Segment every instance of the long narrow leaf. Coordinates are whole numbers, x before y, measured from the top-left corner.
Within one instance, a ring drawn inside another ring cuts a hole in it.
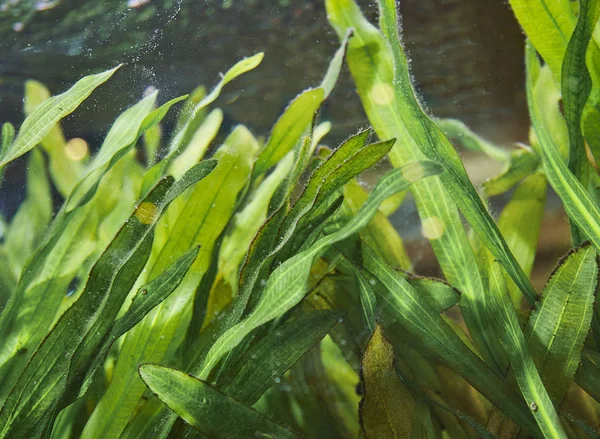
[[[365,269],[373,275],[385,288],[384,294],[380,295],[380,300],[385,302],[398,322],[411,336],[414,341],[424,347],[428,353],[454,370],[507,415],[529,431],[534,433],[538,430],[528,408],[518,395],[508,388],[500,377],[476,355],[470,350],[439,314],[400,274],[393,271],[369,248],[365,248]]]
[[[246,352],[236,367],[230,372],[235,378],[223,388],[224,392],[239,401],[252,406],[267,389],[279,381],[281,376],[303,355],[317,344],[343,316],[343,312],[337,311],[318,311],[303,315],[295,320],[286,323],[269,332],[262,340]]]
[[[528,43],[526,54],[527,78],[527,89],[528,103],[532,124],[540,141],[544,165],[548,180],[562,201],[569,218],[578,226],[581,231],[592,243],[598,252],[600,250],[600,210],[586,190],[568,168],[549,134],[548,130],[543,121],[538,104],[533,95],[534,84],[539,76],[540,65],[532,46]]]
[[[105,174],[112,164],[116,162],[138,138],[141,134],[141,130],[144,120],[152,111],[155,105],[157,92],[154,92],[121,114],[114,123],[107,135],[98,153],[87,170],[86,176],[75,186],[66,203],[66,208],[68,212],[85,201],[89,200],[97,187],[101,177]]]
[[[214,162],[204,162],[194,174],[195,179],[183,179],[182,183],[174,184],[172,178],[163,180],[138,207],[130,219],[124,226],[92,270],[84,292],[76,304],[65,313],[38,349],[9,395],[0,413],[0,437],[24,437],[39,434],[47,427],[47,423],[55,417],[68,383],[69,365],[81,346],[92,346],[104,332],[109,330],[111,323],[146,262],[151,248],[154,227],[160,215],[170,202],[191,184],[207,175],[214,167]]]
[[[584,342],[589,332],[593,313],[595,296],[598,279],[598,265],[595,251],[589,244],[579,248],[565,258],[550,278],[541,295],[541,300],[533,311],[524,332],[531,353],[550,396],[554,403],[558,406],[562,400],[579,366]]]
[[[487,180],[483,184],[484,193],[488,197],[492,197],[507,192],[518,183],[537,169],[540,164],[540,157],[534,152],[529,149],[520,149],[510,154],[510,162],[505,170],[498,175]]]
[[[87,154],[86,148],[80,142],[81,148],[73,148],[73,143],[68,143],[58,122],[40,142],[40,146],[48,153],[50,173],[54,183],[63,197],[67,197],[76,183],[83,177],[84,165],[82,161],[86,158]],[[25,84],[25,95],[24,112],[27,117],[40,105],[45,101],[51,98],[51,93],[44,85],[37,81],[33,80],[28,80]]]
[[[340,72],[344,58],[348,39],[347,34],[340,47],[334,56],[320,87],[306,90],[294,99],[274,126],[267,144],[258,156],[253,175],[260,175],[284,157],[296,144],[302,135],[312,123],[315,113],[332,91]]]
[[[340,230],[324,237],[319,240],[308,249],[287,260],[276,269],[268,279],[264,291],[255,307],[249,316],[223,334],[215,343],[207,355],[198,375],[202,379],[206,378],[215,365],[231,350],[235,348],[252,330],[273,319],[295,306],[302,298],[306,292],[306,284],[310,269],[315,258],[330,246],[361,230],[371,219],[376,212],[380,203],[393,194],[408,187],[414,180],[406,180],[406,175],[418,175],[422,178],[441,172],[441,168],[430,161],[412,164],[392,172],[383,177],[357,215]]]
[[[210,175],[172,204],[158,225],[151,255],[143,277],[145,281],[150,281],[170,265],[172,261],[196,245],[201,245],[200,253],[178,289],[165,301],[160,304],[133,329],[125,336],[115,371],[122,379],[112,382],[96,407],[82,433],[82,438],[121,435],[143,394],[145,387],[137,372],[137,366],[144,362],[161,362],[177,348],[189,322],[196,289],[204,277],[211,263],[215,244],[234,212],[238,195],[246,185],[257,149],[255,139],[245,127],[238,126],[213,156],[220,162]]]
[[[368,245],[376,249],[389,263],[395,267],[407,270],[411,269],[411,263],[405,249],[404,244],[400,236],[394,227],[380,208],[380,212],[377,213],[369,225],[360,232],[361,239]],[[344,187],[344,201],[355,214],[359,209],[368,197],[368,193],[355,180],[347,183]]]
[[[577,372],[575,379],[576,383],[580,386],[590,395],[596,400],[600,402],[600,354],[593,351],[586,351],[583,352],[582,359],[582,363]]]
[[[102,337],[92,337],[93,342],[82,345],[75,354],[71,368],[68,386],[69,395],[65,396],[66,401],[64,404],[72,402],[78,396],[82,396],[89,388],[96,373],[103,364],[110,349],[115,341],[138,323],[154,308],[168,297],[178,286],[197,256],[199,248],[193,248],[181,257],[149,284],[142,286],[138,291],[130,307],[124,315],[117,319],[107,335],[106,330],[102,332],[96,329],[96,334],[102,334]],[[118,302],[113,305],[113,310],[118,308]],[[111,323],[110,318],[105,319]]]
[[[3,154],[0,158],[0,170],[5,165],[28,151],[34,147],[42,140],[58,121],[72,112],[100,85],[108,80],[119,67],[98,74],[85,77],[80,80],[68,90],[43,102],[33,113],[26,118],[19,130],[19,134],[11,146],[3,150]]]
[[[508,245],[526,274],[530,275],[532,271],[543,220],[547,188],[547,180],[541,171],[528,177],[518,186],[509,202],[504,208],[498,219],[498,225]],[[509,277],[505,276],[509,292],[516,309],[521,309],[523,296],[520,290]]]
[[[264,53],[259,53],[247,58],[243,59],[230,68],[221,78],[219,82],[210,93],[194,106],[192,113],[188,118],[186,123],[174,136],[169,147],[169,155],[177,153],[182,146],[188,125],[193,119],[195,114],[201,111],[216,100],[222,91],[223,87],[239,76],[258,67],[264,58]]]
[[[424,160],[427,153],[439,155],[444,164],[457,179],[447,175],[442,183],[441,177],[421,181],[411,187],[424,229],[446,278],[464,294],[461,304],[466,322],[482,355],[492,363],[502,350],[495,336],[491,335],[485,317],[483,280],[458,212],[456,204],[460,205],[472,226],[499,236],[473,188],[467,180],[459,160],[445,136],[421,110],[411,85],[406,59],[398,42],[395,3],[384,2],[381,14],[384,34],[369,23],[353,0],[327,0],[326,5],[330,22],[340,37],[351,27],[355,31],[349,43],[347,61],[364,108],[379,137],[383,139],[394,138],[400,139],[390,153],[390,160],[396,167],[414,160]],[[518,275],[522,285],[533,299],[535,294],[524,276]],[[497,247],[501,252],[503,241],[499,241]],[[503,252],[505,257],[510,259],[508,253]],[[461,188],[454,187],[460,182]]]
[[[404,123],[415,139],[422,152],[431,160],[443,164],[447,171],[439,177],[447,187],[452,198],[480,238],[494,255],[498,259],[529,301],[535,302],[536,293],[527,277],[514,257],[493,220],[485,208],[478,194],[471,183],[457,153],[447,138],[423,111],[412,87],[407,59],[399,42],[396,5],[393,0],[380,0],[380,23],[384,34],[392,47],[397,78],[396,85],[396,93],[407,108],[400,113]]]
[[[565,438],[566,434],[559,419],[557,411],[550,397],[530,352],[517,315],[510,299],[500,264],[493,257],[490,252],[484,249],[483,260],[487,262],[489,304],[488,304],[490,324],[495,331],[499,340],[504,348],[523,398],[527,403],[542,433],[547,437]]]
[[[561,76],[561,85],[563,100],[564,116],[568,127],[570,147],[569,160],[569,168],[584,187],[588,187],[589,181],[590,166],[588,162],[581,125],[581,121],[585,105],[592,89],[592,80],[586,65],[586,52],[596,24],[598,9],[596,0],[580,0],[579,5],[579,13],[577,23],[569,41],[562,66]],[[583,239],[582,232],[575,227],[572,230],[574,245],[580,245]]]
[[[227,439],[233,437],[257,437],[297,438],[295,434],[241,403],[227,396],[211,386],[191,376],[179,371],[158,365],[146,364],[139,367],[139,373],[146,384],[167,406],[200,432],[210,437]],[[231,422],[222,422],[226,418]]]
[[[435,122],[445,134],[450,138],[455,138],[460,141],[463,146],[470,150],[484,153],[494,160],[502,162],[506,161],[508,159],[509,155],[508,151],[493,144],[482,138],[472,131],[461,121],[454,119],[440,119]]]
[[[41,152],[33,150],[29,159],[27,177],[27,197],[20,206],[11,223],[4,244],[10,264],[16,278],[20,277],[22,268],[37,246],[50,222],[52,214],[52,198],[50,185],[45,168],[45,162]]]

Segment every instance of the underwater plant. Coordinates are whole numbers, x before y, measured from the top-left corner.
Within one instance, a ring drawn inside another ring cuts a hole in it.
[[[209,109],[227,84],[261,64],[261,53],[233,65],[207,95],[202,88],[158,106],[156,90],[118,116],[94,155],[83,139],[66,139],[59,123],[120,68],[83,78],[64,93],[53,97],[43,85],[31,80],[26,87],[26,117],[17,134],[9,123],[1,127],[0,170],[27,153],[27,195],[14,217],[0,228],[0,438],[351,437],[384,438],[425,437],[597,437],[600,432],[600,326],[596,293],[599,273],[600,229],[598,154],[600,55],[594,32],[600,13],[597,1],[510,0],[514,11],[529,39],[526,46],[527,98],[531,119],[530,144],[510,151],[483,140],[457,120],[432,118],[424,108],[414,87],[400,35],[395,0],[379,0],[379,26],[370,23],[353,0],[326,0],[328,17],[341,42],[321,83],[292,99],[264,142],[242,125],[235,126],[219,147],[213,145],[224,119],[221,109]],[[559,263],[541,292],[535,291],[530,280],[543,217],[548,183],[558,195],[570,220],[573,248]],[[345,61],[373,129],[360,130],[332,151],[321,143],[331,126],[315,117],[334,87]],[[410,191],[417,205],[423,232],[435,254],[446,281],[416,276],[400,236],[388,219]],[[504,170],[476,189],[450,139],[504,164]],[[370,191],[361,186],[360,175],[387,157],[393,166]],[[159,125],[174,105],[182,105],[174,130],[167,137]],[[497,219],[490,214],[486,199],[513,191]],[[53,206],[53,189],[61,196],[62,206]]]

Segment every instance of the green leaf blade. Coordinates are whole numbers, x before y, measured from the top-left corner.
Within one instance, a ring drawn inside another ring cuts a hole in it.
[[[503,379],[496,373],[473,352],[464,343],[440,315],[428,302],[427,298],[419,293],[398,273],[393,270],[371,249],[365,246],[363,254],[365,269],[385,288],[378,298],[382,304],[386,305],[396,320],[411,336],[414,341],[431,355],[454,370],[509,417],[513,419],[530,432],[536,432],[538,429],[527,407],[519,395],[506,386]]]
[[[415,400],[405,385],[400,379],[395,370],[395,355],[391,343],[385,338],[382,328],[378,325],[367,345],[362,362],[362,379],[364,395],[359,406],[359,410],[361,425],[367,438],[374,438],[397,439],[411,437],[413,429],[413,418],[416,407]]]
[[[429,159],[443,165],[446,171],[438,177],[419,182],[411,187],[421,219],[423,235],[429,239],[446,279],[463,294],[461,309],[481,355],[492,365],[503,352],[495,336],[491,336],[487,319],[485,291],[481,272],[460,218],[459,208],[470,224],[494,252],[533,304],[536,293],[514,258],[467,176],[459,157],[450,142],[423,110],[412,85],[407,61],[397,34],[396,5],[394,1],[380,1],[380,31],[367,20],[354,0],[326,0],[329,21],[340,37],[351,27],[355,31],[349,43],[347,61],[364,108],[379,137],[383,139],[395,138],[400,139],[390,153],[390,161],[396,166],[415,160]]]
[[[205,383],[191,376],[179,371],[156,365],[145,364],[140,366],[139,371],[140,375],[146,384],[167,406],[200,432],[213,438],[252,437],[259,435],[268,437],[297,438],[295,434],[241,403],[221,393],[216,389]],[[234,422],[223,422],[224,417]]]
[[[195,116],[218,98],[223,88],[229,83],[239,76],[252,70],[258,67],[264,58],[264,54],[261,52],[237,62],[237,63],[228,70],[211,92],[203,98],[193,107],[189,116],[180,128],[175,134],[169,146],[169,152],[168,157],[172,157],[180,152],[180,148],[184,145],[184,141],[187,134],[188,129],[193,123]]]
[[[538,241],[541,231],[547,192],[547,181],[545,175],[540,171],[523,180],[514,192],[512,198],[504,208],[498,220],[498,226],[505,238],[508,245],[526,274],[531,275],[534,263]],[[517,310],[522,309],[523,294],[510,277],[506,275],[506,281],[510,295]]]
[[[590,329],[598,277],[598,265],[595,252],[592,246],[586,244],[567,256],[552,275],[541,296],[541,300],[533,311],[524,331],[531,354],[540,372],[541,377],[553,402],[557,405],[561,402],[579,366],[584,342]]]
[[[118,66],[110,70],[94,75],[87,76],[80,80],[72,87],[68,91],[44,101],[23,123],[20,129],[17,137],[10,147],[6,148],[0,158],[0,168],[22,155],[37,145],[46,135],[58,121],[75,110],[96,88],[108,80],[120,66]]]
[[[125,337],[115,372],[121,376],[120,380],[112,382],[96,407],[82,433],[82,438],[121,435],[143,394],[145,387],[137,372],[137,365],[146,362],[163,362],[181,342],[181,337],[190,321],[190,310],[196,307],[195,301],[207,300],[207,290],[195,297],[196,289],[203,279],[212,261],[214,247],[235,209],[238,195],[247,185],[255,155],[258,149],[257,142],[247,128],[238,125],[213,156],[219,162],[208,177],[192,188],[170,206],[158,226],[151,256],[146,267],[145,280],[151,280],[169,266],[173,260],[197,245],[201,245],[200,254],[175,292],[167,299],[156,307],[134,328]],[[201,310],[206,310],[206,303],[202,303],[197,306]]]
[[[110,129],[98,153],[86,171],[86,175],[77,183],[66,202],[66,208],[67,212],[89,201],[97,189],[100,180],[106,173],[124,154],[137,140],[141,134],[142,127],[146,117],[152,113],[156,100],[157,92],[154,92],[121,114]]]
[[[120,307],[143,268],[150,254],[154,227],[164,208],[188,186],[175,185],[172,178],[166,178],[141,203],[94,266],[83,293],[72,307],[68,309],[39,347],[12,390],[0,412],[0,436],[23,437],[40,434],[64,406],[65,393],[69,391],[69,375],[78,373],[77,364],[74,371],[70,369],[79,349],[94,351],[108,333]],[[214,161],[197,166],[202,170],[194,175],[203,178],[214,168]]]
[[[563,99],[564,116],[567,123],[570,147],[569,156],[569,169],[585,188],[589,185],[590,171],[581,125],[584,108],[592,89],[592,79],[586,64],[586,54],[597,20],[598,7],[596,0],[580,0],[580,8],[577,23],[569,41],[562,66],[561,87]],[[583,239],[582,232],[575,227],[572,230],[574,245],[580,245]]]
[[[359,212],[341,229],[320,239],[309,248],[297,254],[283,263],[272,273],[258,302],[250,315],[224,333],[215,343],[206,356],[198,375],[201,379],[205,379],[216,365],[226,354],[237,346],[252,330],[277,317],[293,307],[301,300],[305,293],[307,277],[315,257],[330,246],[357,232],[367,224],[375,214],[380,204],[387,198],[395,193],[405,189],[416,180],[440,173],[442,168],[431,162],[422,162],[411,164],[390,173],[383,177]]]
[[[247,351],[240,361],[238,366],[229,373],[235,378],[223,388],[224,392],[239,401],[252,406],[267,389],[276,383],[281,375],[291,367],[299,358],[316,345],[343,316],[344,312],[336,311],[318,311],[303,315],[272,330],[256,345]]]
[[[527,81],[527,92],[528,104],[533,127],[540,141],[543,160],[547,178],[550,183],[560,198],[570,219],[592,243],[598,252],[600,249],[600,210],[587,191],[568,168],[560,154],[557,147],[549,133],[549,128],[544,122],[539,104],[534,95],[535,84],[540,76],[540,64],[536,57],[536,53],[532,46],[528,43],[526,53]]]

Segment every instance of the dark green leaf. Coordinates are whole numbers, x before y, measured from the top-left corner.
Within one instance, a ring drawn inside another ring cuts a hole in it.
[[[408,281],[416,290],[420,294],[429,302],[430,306],[434,308],[437,312],[441,313],[458,304],[461,298],[460,292],[442,280],[432,278],[409,276]]]
[[[488,287],[487,304],[489,322],[502,346],[513,370],[515,378],[524,400],[528,405],[542,433],[547,437],[566,438],[566,434],[562,426],[556,409],[552,402],[534,362],[520,324],[518,317],[510,299],[502,271],[499,263],[485,248],[483,260],[487,260]],[[505,364],[501,362],[501,367],[505,368]]]
[[[230,383],[222,387],[223,391],[233,398],[247,405],[253,405],[267,389],[279,381],[281,376],[303,355],[320,341],[338,321],[343,317],[344,313],[339,311],[317,311],[302,315],[296,319],[270,330],[265,337],[247,351],[236,366],[228,373],[234,377]]]
[[[595,252],[592,246],[586,245],[577,249],[565,258],[552,275],[541,295],[541,300],[536,305],[524,330],[529,349],[546,388],[554,404],[558,406],[562,400],[578,368],[584,343],[590,328],[593,312],[593,307],[598,279],[598,265]]]
[[[447,138],[423,111],[411,83],[408,63],[399,40],[395,0],[380,0],[380,22],[382,31],[392,47],[397,78],[395,82],[396,96],[400,97],[405,108],[400,114],[404,123],[427,158],[443,165],[445,170],[440,177],[454,201],[480,238],[494,255],[498,259],[529,301],[535,302],[536,293],[528,278],[519,265],[469,179],[460,158]]]
[[[141,281],[146,282],[156,277],[170,265],[173,260],[197,245],[201,245],[200,253],[177,290],[167,299],[150,312],[133,330],[129,331],[123,342],[115,371],[122,379],[112,382],[94,410],[82,434],[82,438],[90,438],[121,435],[143,394],[145,387],[137,372],[137,366],[144,362],[161,362],[175,351],[185,336],[195,293],[211,264],[215,245],[237,207],[238,194],[246,187],[256,153],[254,136],[243,126],[237,126],[213,156],[219,163],[208,177],[185,193],[171,205],[158,225],[151,255]]]
[[[590,165],[588,162],[584,139],[581,127],[582,116],[586,102],[592,89],[592,80],[586,65],[586,52],[596,24],[598,9],[597,0],[580,0],[578,20],[574,30],[569,41],[562,65],[561,75],[561,88],[563,99],[564,116],[566,121],[569,134],[570,151],[569,156],[569,168],[586,189],[589,184]],[[580,245],[583,239],[582,231],[578,230],[576,225],[572,229],[574,245]]]
[[[600,355],[596,352],[588,350],[584,350],[582,354],[582,362],[575,376],[576,383],[581,387],[591,396],[596,400],[600,402]]]
[[[94,351],[110,329],[119,309],[144,266],[151,250],[154,226],[166,206],[188,186],[174,184],[173,178],[166,178],[154,189],[138,207],[94,266],[83,293],[75,304],[69,308],[39,347],[9,395],[0,413],[1,436],[26,437],[40,434],[57,414],[73,374],[82,373],[76,369],[71,371],[69,365],[76,360],[81,362],[87,359],[78,357],[79,352]],[[207,161],[197,167],[200,171],[194,173],[196,177],[205,177],[214,167],[214,161]],[[186,179],[187,184],[195,182]]]
[[[413,343],[417,343],[431,355],[454,370],[508,416],[530,432],[538,431],[529,410],[522,399],[508,387],[498,375],[473,352],[469,349],[425,298],[420,294],[398,273],[389,268],[373,251],[365,247],[364,259],[365,267],[385,288],[384,294],[380,295],[380,301],[386,303],[398,323],[411,335]]]
[[[560,198],[569,217],[592,243],[598,252],[600,249],[600,210],[585,188],[575,177],[568,168],[560,154],[542,118],[541,111],[534,95],[534,85],[540,76],[540,63],[532,46],[528,43],[526,55],[528,104],[533,127],[540,141],[545,170],[548,180]]]
[[[286,109],[273,128],[269,140],[258,156],[254,171],[255,176],[261,174],[274,165],[292,150],[312,123],[315,113],[332,91],[340,72],[344,58],[349,35],[345,36],[340,47],[331,61],[324,79],[319,87],[306,90],[295,98]]]
[[[504,261],[521,288],[526,291],[533,302],[535,291],[514,260],[501,236],[467,177],[461,162],[449,141],[422,110],[411,84],[407,61],[397,37],[396,3],[392,1],[382,2],[380,14],[382,33],[369,23],[354,0],[327,0],[326,5],[330,22],[340,37],[350,28],[355,31],[349,43],[347,61],[364,108],[379,137],[383,139],[398,138],[397,143],[388,156],[395,167],[411,161],[435,156],[446,167],[442,176],[417,183],[411,187],[421,219],[423,233],[429,240],[445,276],[451,284],[463,293],[463,315],[480,352],[487,361],[492,361],[498,348],[497,339],[483,336],[490,330],[485,317],[483,279],[467,237],[456,205],[460,207],[472,227],[486,237],[488,243]]]
[[[124,315],[116,319],[108,335],[101,337],[96,337],[93,342],[79,348],[74,357],[69,385],[72,399],[77,395],[81,396],[86,392],[98,369],[102,366],[111,347],[114,342],[138,323],[155,307],[168,297],[180,283],[197,256],[199,248],[193,248],[178,259],[155,279],[138,290],[131,305]],[[99,331],[100,328],[92,328],[91,333],[95,330],[97,334],[106,334],[106,331]],[[115,308],[118,312],[119,305],[112,303],[113,315]],[[76,378],[79,382],[73,383]],[[109,317],[107,321],[113,321]]]
[[[355,281],[358,287],[361,307],[367,327],[371,333],[376,330],[377,312],[377,300],[371,284],[360,271],[353,265],[352,265]]]
[[[263,437],[294,438],[298,436],[247,406],[226,395],[209,385],[191,376],[179,371],[158,365],[145,364],[140,366],[139,373],[145,383],[167,406],[200,432],[210,437],[228,439],[234,437]]]
[[[411,269],[411,263],[404,247],[404,244],[400,236],[394,227],[380,208],[369,225],[360,232],[360,237],[365,243],[373,248],[389,263],[394,267],[406,270]],[[368,196],[367,192],[362,188],[356,180],[347,183],[344,187],[344,201],[355,215]]]
[[[341,229],[320,239],[309,248],[297,254],[283,263],[275,269],[269,278],[258,302],[246,319],[232,327],[220,336],[208,353],[198,375],[202,378],[206,378],[214,367],[227,353],[233,349],[254,329],[286,312],[298,303],[303,297],[306,292],[306,282],[315,257],[319,255],[329,247],[359,231],[369,222],[376,212],[380,203],[393,194],[408,187],[415,179],[409,179],[405,177],[418,175],[420,179],[435,174],[442,170],[439,166],[431,162],[412,163],[388,174],[381,179],[360,211]]]

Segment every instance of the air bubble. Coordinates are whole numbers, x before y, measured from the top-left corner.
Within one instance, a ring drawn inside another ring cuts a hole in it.
[[[128,8],[137,8],[146,4],[149,3],[150,0],[128,0],[127,5]]]
[[[42,11],[49,10],[53,8],[59,4],[59,1],[43,0],[39,0],[35,5],[35,9],[38,11]]]

